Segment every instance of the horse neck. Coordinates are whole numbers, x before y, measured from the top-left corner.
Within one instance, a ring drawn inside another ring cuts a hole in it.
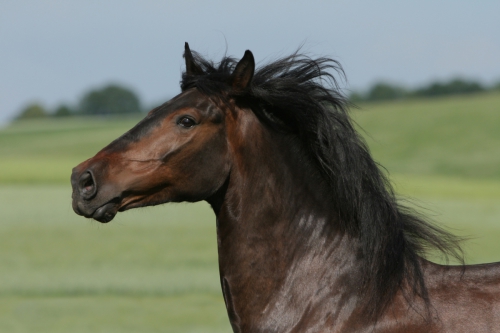
[[[247,140],[244,147],[238,147],[229,179],[219,193],[219,199],[211,202],[217,217],[217,229],[220,273],[223,290],[231,321],[240,323],[253,316],[261,318],[267,317],[267,325],[280,330],[285,328],[274,319],[295,313],[298,319],[306,310],[296,304],[302,300],[304,305],[309,304],[313,296],[319,307],[323,302],[333,302],[332,293],[342,293],[355,296],[355,282],[358,270],[356,263],[357,246],[355,241],[335,229],[336,213],[332,209],[330,192],[326,183],[294,139],[268,131],[262,125],[253,131],[252,140]],[[344,302],[355,303],[351,298],[340,297]],[[250,322],[256,322],[254,317]]]

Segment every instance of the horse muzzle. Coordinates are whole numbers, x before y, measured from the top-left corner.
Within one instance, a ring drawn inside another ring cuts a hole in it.
[[[88,218],[92,218],[100,222],[105,223],[110,222],[118,212],[120,201],[119,197],[114,196],[110,194],[109,186],[100,188],[98,181],[99,175],[95,168],[82,168],[83,163],[73,169],[71,181],[73,191],[72,194],[72,206],[75,213]]]

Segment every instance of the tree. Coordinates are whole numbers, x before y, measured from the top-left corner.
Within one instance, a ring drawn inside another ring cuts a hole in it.
[[[496,90],[500,91],[500,81],[498,82],[494,85],[492,89],[495,90]]]
[[[416,90],[414,93],[415,96],[433,97],[434,96],[466,94],[471,93],[475,93],[484,91],[485,89],[480,83],[472,81],[466,81],[462,79],[454,79],[446,83],[436,82],[429,85]]]
[[[38,103],[32,103],[27,106],[23,109],[21,111],[17,117],[15,118],[19,120],[24,119],[30,119],[43,118],[47,116],[48,114],[44,107],[42,106]]]
[[[63,104],[56,108],[56,109],[53,115],[56,117],[64,117],[73,115],[73,110],[72,112],[71,108],[66,105]]]
[[[362,93],[355,91],[348,95],[348,97],[350,102],[355,103],[361,102],[367,99],[365,97]]]
[[[102,89],[90,91],[85,95],[83,97],[79,104],[79,113],[87,115],[112,115],[125,114],[138,113],[141,111],[139,98],[131,90],[115,85],[110,85]]]
[[[403,88],[383,82],[379,82],[372,87],[369,91],[366,98],[368,100],[374,101],[379,100],[389,100],[400,99],[406,97],[407,91]]]

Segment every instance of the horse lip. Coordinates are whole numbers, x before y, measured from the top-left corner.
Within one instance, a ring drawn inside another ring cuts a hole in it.
[[[84,203],[80,201],[76,205],[72,205],[76,214],[83,216],[87,218],[92,218],[102,223],[106,223],[111,221],[114,218],[118,211],[117,209],[118,205],[117,200],[120,199],[116,198],[111,200],[104,204],[98,207],[94,210],[89,213],[84,207]]]
[[[117,212],[117,206],[115,202],[111,201],[103,205],[95,210],[90,217],[102,223],[107,223],[111,221],[116,216]]]

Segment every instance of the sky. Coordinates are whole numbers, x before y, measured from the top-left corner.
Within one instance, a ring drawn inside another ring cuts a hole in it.
[[[458,0],[380,1],[314,1],[259,1],[208,1],[186,0],[181,1],[121,0],[52,1],[0,0],[0,123],[5,123],[29,103],[38,102],[51,109],[62,103],[76,105],[85,92],[113,83],[119,83],[134,90],[146,106],[155,106],[180,92],[179,81],[184,65],[182,55],[185,40],[195,50],[216,60],[225,54],[241,57],[247,48],[253,52],[258,65],[292,52],[300,46],[310,55],[329,56],[341,62],[347,75],[346,91],[367,89],[373,83],[382,80],[414,87],[434,81],[462,77],[490,84],[500,81],[500,0],[464,1]]]

